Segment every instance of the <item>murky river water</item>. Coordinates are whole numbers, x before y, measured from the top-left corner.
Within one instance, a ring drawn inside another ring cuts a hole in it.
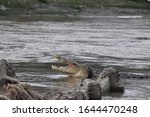
[[[0,23],[0,57],[5,59],[12,63],[16,70],[18,77],[20,80],[28,82],[37,89],[43,92],[48,91],[52,89],[62,89],[67,91],[69,89],[76,89],[77,85],[79,85],[80,79],[65,78],[67,77],[61,73],[50,70],[52,63],[55,63],[55,59],[51,56],[54,54],[59,54],[65,57],[71,58],[84,63],[91,66],[96,69],[100,69],[103,67],[113,66],[120,71],[125,71],[143,73],[148,73],[150,69],[150,20],[149,16],[145,15],[135,15],[120,14],[118,15],[82,15],[77,18],[64,19],[59,16],[59,20],[55,21],[48,17],[41,17],[37,19],[33,17],[14,17],[16,18],[11,20],[6,17],[1,18]],[[113,94],[103,97],[106,99],[112,98],[117,99],[150,99],[150,80],[124,79],[125,89],[125,93],[121,95]]]

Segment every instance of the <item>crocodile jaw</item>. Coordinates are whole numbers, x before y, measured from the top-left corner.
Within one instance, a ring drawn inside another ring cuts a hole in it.
[[[76,66],[75,65],[70,67],[71,66],[60,66],[52,65],[52,69],[55,70],[62,72],[71,74],[75,74],[79,72],[78,71],[80,70],[80,67]]]
[[[71,66],[59,66],[61,67],[54,65],[52,65],[52,69],[58,71],[69,74],[70,76],[78,78],[87,78],[88,76],[88,74],[86,70],[85,69],[81,69],[81,68],[75,65],[70,67]]]
[[[54,65],[53,64],[51,68],[54,70],[56,70],[62,72],[66,72],[65,68],[66,69],[65,67],[61,67]]]

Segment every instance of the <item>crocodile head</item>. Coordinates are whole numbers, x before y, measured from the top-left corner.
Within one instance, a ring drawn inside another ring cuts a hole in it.
[[[61,56],[53,56],[58,59],[58,61],[66,65],[64,66],[60,66],[52,65],[52,69],[55,70],[59,71],[63,73],[65,73],[72,77],[85,78],[89,78],[93,76],[91,76],[92,72],[90,68],[84,65],[82,65],[78,63],[73,60],[68,59],[60,57]]]

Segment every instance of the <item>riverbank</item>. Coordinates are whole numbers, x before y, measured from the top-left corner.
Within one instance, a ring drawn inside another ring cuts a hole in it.
[[[71,15],[75,15],[84,11],[88,9],[94,9],[119,8],[145,9],[150,9],[150,3],[146,2],[136,2],[133,0],[94,0],[56,0],[58,1],[52,0],[13,0],[1,0],[0,3],[0,15],[10,15],[23,14],[27,14],[50,15]]]

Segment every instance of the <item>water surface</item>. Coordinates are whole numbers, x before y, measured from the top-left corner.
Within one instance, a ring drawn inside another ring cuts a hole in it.
[[[95,69],[99,70],[104,67],[114,66],[118,71],[122,71],[138,73],[149,73],[150,67],[150,20],[149,16],[145,15],[138,14],[133,15],[129,14],[101,15],[87,15],[82,14],[80,17],[70,18],[70,19],[59,17],[55,18],[58,20],[52,20],[48,17],[35,17],[29,16],[24,18],[20,17],[16,17],[10,20],[7,16],[0,19],[0,57],[5,59],[12,63],[16,70],[19,79],[22,81],[28,82],[38,90],[42,92],[47,92],[52,89],[61,89],[66,90],[71,89],[76,90],[79,83],[81,79],[66,78],[67,76],[59,72],[55,72],[50,69],[52,64],[57,61],[51,56],[56,53],[65,57],[71,58],[80,62],[91,66]],[[125,86],[125,93],[121,95],[113,94],[103,97],[107,99],[111,98],[116,99],[150,99],[150,80],[123,79]],[[29,21],[29,17],[31,18]]]

